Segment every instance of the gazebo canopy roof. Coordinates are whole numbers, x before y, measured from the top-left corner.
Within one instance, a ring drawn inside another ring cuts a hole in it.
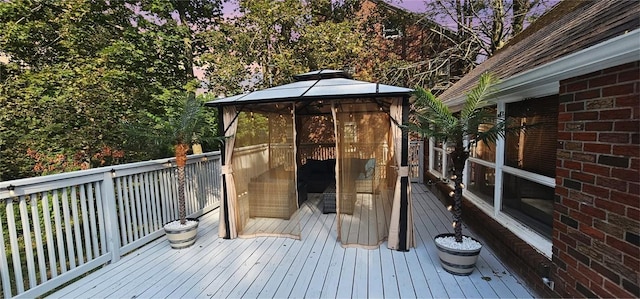
[[[339,70],[319,70],[293,76],[296,82],[260,90],[207,102],[205,106],[221,106],[255,104],[263,103],[286,102],[301,102],[318,100],[345,99],[373,97],[373,98],[388,97],[409,96],[413,89],[350,79],[348,75],[344,72]]]

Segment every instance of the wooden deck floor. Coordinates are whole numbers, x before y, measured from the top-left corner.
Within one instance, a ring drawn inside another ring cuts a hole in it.
[[[432,238],[439,233],[450,230],[450,215],[437,199],[423,185],[413,184],[414,217],[416,233],[417,247],[408,252],[389,251],[384,243],[377,251],[342,247],[336,242],[335,214],[324,214],[314,205],[304,205],[305,212],[301,219],[302,240],[284,238],[262,237],[247,239],[222,240],[217,237],[219,214],[215,211],[202,217],[196,245],[182,250],[171,250],[165,238],[161,238],[130,254],[117,263],[105,267],[51,295],[51,298],[206,298],[328,298],[425,298],[434,297],[477,298],[530,298],[535,295],[506,269],[488,247],[483,248],[475,270],[470,276],[463,277],[450,275],[440,267]]]

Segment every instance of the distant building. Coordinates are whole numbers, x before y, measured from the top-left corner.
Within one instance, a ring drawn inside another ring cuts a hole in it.
[[[377,69],[377,73],[384,73],[376,78],[382,82],[402,85],[412,87],[417,84],[434,89],[442,90],[449,86],[451,82],[457,80],[467,71],[456,67],[456,61],[449,57],[438,54],[451,47],[451,42],[441,34],[434,31],[454,34],[450,30],[417,14],[389,4],[381,0],[363,0],[356,17],[361,21],[361,27],[369,30],[369,35],[374,37],[374,43],[370,45],[376,55],[372,57],[366,57],[363,63],[365,69]],[[419,77],[424,81],[412,81]]]

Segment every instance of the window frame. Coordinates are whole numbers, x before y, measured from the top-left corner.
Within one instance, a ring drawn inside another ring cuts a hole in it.
[[[463,173],[463,182],[465,186],[469,186],[471,169],[471,163],[475,163],[495,170],[494,200],[492,205],[477,195],[467,189],[463,189],[463,196],[484,212],[548,258],[552,258],[552,236],[544,236],[517,219],[502,211],[502,206],[503,198],[502,194],[504,173],[519,177],[553,188],[556,186],[555,177],[549,177],[535,173],[512,167],[505,165],[505,138],[500,138],[496,141],[495,162],[491,162],[477,158],[471,157],[467,159]],[[442,158],[443,172],[446,171],[448,156],[445,143],[440,147],[436,146],[435,139],[429,138],[429,172],[447,182],[449,186],[453,186],[449,178],[434,169],[434,151],[442,152]],[[500,116],[506,115],[506,101],[498,101],[496,107],[496,113]]]

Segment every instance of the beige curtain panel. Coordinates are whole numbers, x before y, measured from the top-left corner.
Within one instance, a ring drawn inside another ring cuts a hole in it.
[[[236,108],[233,106],[227,106],[223,108],[223,123],[225,130],[224,135],[230,137],[225,139],[224,154],[224,159],[222,167],[222,172],[224,188],[223,193],[223,200],[221,200],[219,224],[219,237],[232,239],[237,237],[235,210],[236,208],[236,191],[233,173],[232,162],[237,125]]]
[[[408,138],[406,140],[406,144],[403,144],[402,131],[400,127],[400,123],[403,119],[403,107],[401,99],[395,99],[390,108],[390,115],[392,119],[391,130],[393,135],[395,154],[395,162],[397,173],[397,178],[395,184],[395,189],[393,199],[393,205],[391,217],[391,224],[389,229],[388,248],[393,249],[403,249],[408,250],[408,248],[415,247],[415,243],[413,231],[413,220],[412,218],[413,212],[411,200],[411,190],[409,180],[409,169],[408,164],[403,165],[402,160],[403,146],[409,147]]]

